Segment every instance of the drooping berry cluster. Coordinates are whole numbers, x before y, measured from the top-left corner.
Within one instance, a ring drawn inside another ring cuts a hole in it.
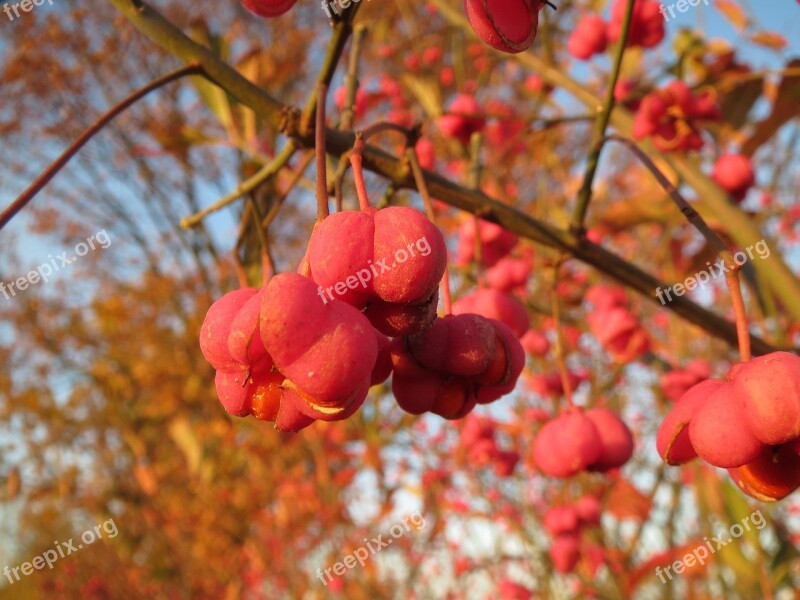
[[[297,431],[317,420],[333,421],[348,418],[363,404],[370,386],[385,381],[394,370],[393,389],[400,407],[415,414],[430,411],[447,418],[463,418],[476,404],[492,402],[513,389],[524,365],[525,355],[515,332],[501,321],[509,321],[520,335],[527,327],[527,316],[521,304],[505,296],[497,307],[490,301],[479,302],[478,309],[497,315],[500,321],[470,313],[436,317],[439,283],[446,266],[447,252],[442,233],[418,210],[394,206],[379,211],[368,207],[358,211],[342,211],[324,218],[314,229],[299,273],[275,275],[263,289],[244,289],[229,293],[211,306],[201,330],[201,348],[206,359],[217,370],[216,385],[220,401],[230,414],[274,421],[282,431]]]
[[[573,571],[581,556],[581,535],[584,530],[600,526],[601,508],[599,500],[595,496],[587,495],[581,497],[572,504],[567,504],[549,509],[544,517],[543,524],[545,529],[553,539],[549,551],[550,558],[556,571],[560,573],[567,573]],[[584,552],[589,552],[593,549],[591,545],[585,544]]]
[[[713,466],[728,469],[735,483],[747,494],[761,500],[778,500],[800,487],[800,363],[800,357],[786,352],[774,352],[733,367],[725,380],[707,379],[690,388],[680,399],[662,423],[657,436],[657,448],[662,458],[670,465],[683,464],[698,456]]]

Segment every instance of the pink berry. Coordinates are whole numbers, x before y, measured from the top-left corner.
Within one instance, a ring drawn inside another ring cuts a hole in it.
[[[477,35],[488,45],[498,50],[508,53],[519,53],[529,48],[535,39],[538,27],[539,12],[545,3],[538,0],[464,0],[465,11],[470,24]]]
[[[593,408],[583,414],[593,423],[598,433],[602,448],[599,458],[588,466],[590,470],[603,472],[623,465],[632,457],[634,446],[633,437],[627,425],[612,411],[606,408]]]
[[[718,158],[714,165],[712,175],[712,179],[721,187],[731,195],[735,200],[739,201],[743,200],[749,189],[755,184],[755,174],[750,159],[745,156],[737,154],[724,154]]]
[[[739,367],[733,379],[732,387],[735,398],[730,399],[739,403],[750,427],[755,437],[765,444],[772,445],[782,444],[800,437],[800,357],[791,353],[778,351],[753,359]]]
[[[533,450],[535,464],[545,475],[562,478],[569,477],[585,469],[599,460],[603,450],[602,440],[593,422],[580,409],[562,414],[545,424],[535,438]]]
[[[692,418],[689,424],[689,435],[692,446],[700,457],[710,464],[718,467],[727,468],[739,467],[756,459],[764,446],[755,436],[748,423],[744,408],[735,398],[732,384],[725,383],[712,393],[708,399]]]
[[[277,17],[287,12],[293,7],[297,0],[241,0],[242,5],[251,12],[259,16],[267,18]]]
[[[605,51],[607,44],[607,34],[605,21],[598,15],[590,14],[581,18],[569,38],[567,46],[571,55],[580,60],[587,60],[595,54],[601,53]]]

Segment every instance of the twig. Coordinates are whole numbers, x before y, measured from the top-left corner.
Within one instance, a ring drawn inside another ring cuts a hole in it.
[[[592,185],[599,163],[599,159],[605,140],[604,136],[615,102],[614,94],[630,29],[635,0],[628,0],[622,28],[618,42],[618,46],[602,112],[598,116],[592,136],[591,149],[582,185],[577,196],[577,202],[572,223],[572,231],[583,232],[585,219],[592,193]]]
[[[151,92],[171,82],[189,75],[204,75],[204,68],[196,63],[190,63],[163,76],[138,89],[115,105],[100,117],[87,129],[10,205],[0,215],[0,230],[4,227],[67,163],[77,152],[112,120],[123,111]]]
[[[341,116],[340,128],[346,130],[352,129],[355,115],[355,109],[358,87],[358,62],[360,55],[362,42],[366,34],[367,30],[366,25],[359,25],[354,28],[353,33],[348,63],[347,71],[344,78],[345,92],[345,101],[343,110]]]
[[[236,200],[250,193],[265,181],[274,176],[285,166],[292,157],[297,148],[291,140],[276,157],[255,174],[240,184],[237,189],[223,197],[213,204],[193,215],[183,218],[180,223],[181,227],[187,229],[197,226],[207,216],[227,206]]]
[[[316,168],[316,189],[317,211],[317,222],[320,222],[329,215],[327,183],[325,115],[325,111],[327,91],[328,87],[324,80],[317,83],[317,90],[316,95],[318,99],[316,111],[315,144]]]
[[[436,215],[432,202],[418,158],[414,143],[407,143],[405,151],[406,156],[412,172],[428,218],[432,223],[436,224]],[[449,267],[446,263],[441,282],[442,290],[442,297],[444,308],[444,314],[449,316],[452,312],[452,307],[451,292],[449,282]]]

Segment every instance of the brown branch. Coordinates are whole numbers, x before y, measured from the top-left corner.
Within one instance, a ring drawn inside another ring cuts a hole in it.
[[[481,214],[482,218],[498,224],[520,236],[567,253],[656,302],[655,290],[666,284],[602,247],[549,224],[537,220],[476,190],[468,190],[435,173],[423,171],[430,195],[461,210]],[[131,0],[107,0],[115,6],[142,32],[170,52],[187,60],[200,57],[200,62],[211,79],[269,123],[277,124],[284,119],[285,129],[300,147],[310,148],[314,145],[313,135],[300,134],[298,112],[291,112],[203,47],[196,44],[154,10],[138,0],[136,9]],[[669,310],[711,334],[735,346],[738,342],[734,324],[683,296],[679,296],[670,303]],[[365,168],[387,179],[398,189],[416,189],[412,174],[402,161],[375,147],[367,146],[363,152],[363,163]],[[353,146],[355,134],[334,130],[326,130],[327,153],[338,158]],[[752,348],[755,353],[764,354],[778,349],[760,338],[752,337]],[[163,31],[170,31],[169,39],[163,39]],[[553,79],[564,75],[552,74]]]

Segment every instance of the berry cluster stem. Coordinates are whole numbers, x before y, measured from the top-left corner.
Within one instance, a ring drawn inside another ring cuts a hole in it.
[[[359,209],[364,210],[370,208],[363,172],[363,165],[362,152],[365,145],[362,133],[358,131],[353,148],[350,155],[350,161],[352,168],[357,195],[359,202]]]

